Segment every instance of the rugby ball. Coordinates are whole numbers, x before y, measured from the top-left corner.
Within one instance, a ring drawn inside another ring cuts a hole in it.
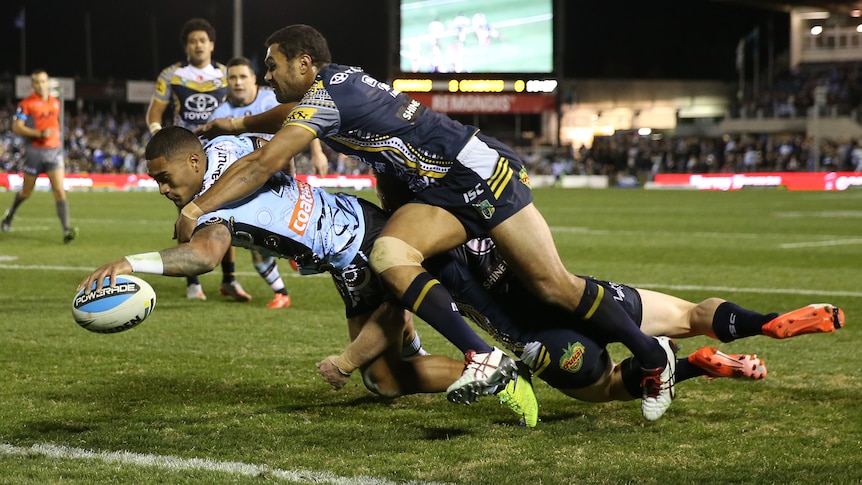
[[[84,288],[75,295],[72,304],[72,313],[75,320],[80,326],[90,331],[100,333],[115,333],[124,331],[136,326],[145,320],[150,314],[155,306],[156,298],[154,290],[145,280],[129,275],[117,275],[115,286],[103,286],[86,295]],[[105,278],[104,285],[109,284],[109,278]]]

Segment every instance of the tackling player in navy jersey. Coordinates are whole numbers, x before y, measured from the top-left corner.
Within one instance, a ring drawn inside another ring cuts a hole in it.
[[[647,419],[658,419],[672,402],[675,355],[670,345],[643,334],[622,308],[599,284],[572,275],[563,265],[546,222],[533,204],[525,168],[512,149],[479,131],[432,110],[355,67],[333,64],[325,38],[317,30],[305,25],[291,25],[276,32],[267,39],[267,79],[281,103],[297,103],[269,115],[211,124],[200,131],[207,136],[221,132],[279,130],[269,145],[237,162],[212,189],[184,209],[176,227],[180,241],[189,236],[197,216],[252,193],[316,137],[340,152],[359,158],[379,173],[396,178],[408,186],[416,199],[395,211],[374,245],[370,263],[402,302],[466,353],[466,365],[462,378],[449,387],[448,396],[452,401],[469,403],[490,386],[508,381],[516,364],[500,350],[482,341],[453,309],[455,304],[445,288],[421,266],[424,259],[456,247],[471,237],[489,235],[531,291],[544,300],[615,334],[642,363],[645,388],[642,410]]]
[[[89,288],[108,277],[112,286],[117,274],[136,272],[176,276],[202,274],[213,269],[231,245],[254,249],[266,255],[295,259],[302,274],[329,272],[344,302],[351,344],[342,354],[328,357],[317,365],[323,370],[329,369],[346,376],[360,367],[365,384],[372,392],[389,397],[413,393],[442,392],[461,375],[464,363],[444,356],[423,355],[410,315],[398,303],[390,304],[391,295],[369,266],[368,255],[387,218],[386,213],[376,205],[351,195],[329,193],[278,172],[252,195],[233,205],[200,216],[196,222],[196,229],[189,242],[155,252],[132,255],[103,265],[82,281],[80,288]],[[194,133],[180,127],[167,127],[153,136],[146,149],[148,173],[158,184],[160,193],[180,208],[206,192],[236,160],[255,149],[256,140],[251,137],[221,136],[212,140],[203,148]],[[492,390],[511,409],[534,426],[537,414],[535,397],[528,379],[517,388],[501,385]]]

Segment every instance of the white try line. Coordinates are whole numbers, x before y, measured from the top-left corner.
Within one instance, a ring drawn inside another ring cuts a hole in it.
[[[41,456],[62,459],[85,459],[101,461],[107,463],[154,467],[173,471],[196,470],[210,471],[256,477],[276,478],[300,484],[371,485],[394,485],[403,483],[368,476],[348,477],[341,477],[328,472],[319,472],[304,470],[285,470],[262,465],[233,462],[216,461],[205,458],[183,458],[166,455],[142,454],[125,451],[115,452],[96,451],[50,444],[36,444],[29,447],[20,447],[4,443],[0,447],[0,455]],[[406,482],[414,485],[437,485],[437,482]]]

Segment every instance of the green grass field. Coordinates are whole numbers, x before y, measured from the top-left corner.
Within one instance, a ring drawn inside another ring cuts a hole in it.
[[[640,415],[639,401],[595,404],[574,401],[541,383],[536,384],[541,421],[533,430],[518,427],[509,412],[490,397],[470,406],[451,405],[443,395],[421,395],[383,401],[366,391],[357,375],[343,391],[332,391],[316,374],[315,362],[340,350],[347,342],[342,305],[328,277],[299,277],[285,263],[280,266],[295,303],[288,310],[266,310],[271,291],[253,270],[247,250],[237,250],[239,280],[256,299],[247,305],[224,301],[218,296],[219,270],[202,278],[208,302],[186,300],[183,279],[144,275],[159,295],[155,310],[141,326],[119,335],[93,334],[75,325],[69,308],[77,283],[94,267],[124,255],[169,247],[176,210],[156,193],[73,192],[69,195],[73,218],[81,230],[80,240],[64,246],[50,193],[40,192],[22,207],[11,231],[0,236],[0,484],[168,483],[173,484],[329,483],[658,484],[862,484],[862,365],[860,359],[862,300],[862,190],[839,193],[754,190],[727,192],[540,189],[535,202],[550,223],[566,265],[574,271],[669,292],[693,301],[717,295],[759,311],[784,311],[828,300],[846,310],[847,327],[835,333],[780,340],[756,337],[718,346],[725,351],[755,353],[768,363],[769,377],[759,382],[695,379],[679,384],[676,400],[662,420],[648,424]],[[456,350],[421,321],[418,326],[427,350],[457,357]],[[701,337],[679,341],[684,354],[715,341]],[[12,193],[0,193],[0,210],[12,201]],[[612,348],[617,360],[627,356],[623,347]]]

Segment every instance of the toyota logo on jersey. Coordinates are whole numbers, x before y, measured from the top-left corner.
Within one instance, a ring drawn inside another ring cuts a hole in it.
[[[208,119],[211,113],[219,104],[218,99],[211,95],[203,93],[198,93],[190,96],[184,101],[184,106],[187,111],[185,114],[187,120],[192,121],[204,121]]]

